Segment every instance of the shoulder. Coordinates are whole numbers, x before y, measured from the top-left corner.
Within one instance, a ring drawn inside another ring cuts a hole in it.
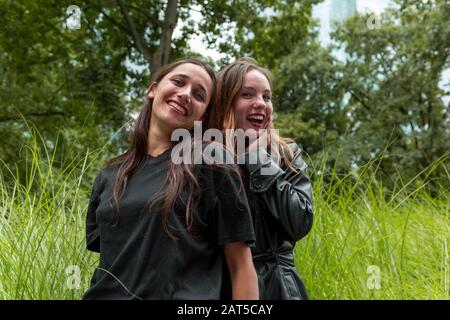
[[[284,140],[285,144],[282,144],[280,150],[283,156],[291,160],[292,160],[302,153],[303,148],[302,148],[301,144],[300,144],[289,138],[284,138]]]
[[[286,166],[291,169],[293,168],[303,170],[307,169],[307,165],[302,156],[303,150],[302,146],[291,139],[285,139],[285,144],[281,144],[280,152],[282,160],[282,163]]]
[[[111,165],[108,165],[102,168],[98,176],[102,179],[107,179],[111,177],[115,177],[120,166],[120,164],[115,164]]]
[[[100,170],[96,177],[94,181],[94,188],[98,190],[100,190],[104,188],[106,184],[114,182],[118,169],[120,165],[118,164],[115,164],[111,165],[107,165]]]

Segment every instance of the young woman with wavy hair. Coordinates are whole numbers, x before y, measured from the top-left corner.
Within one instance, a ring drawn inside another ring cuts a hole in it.
[[[217,112],[211,115],[210,126],[228,131],[226,144],[243,163],[241,167],[254,224],[256,243],[252,250],[253,258],[258,276],[260,299],[308,299],[307,293],[294,263],[293,250],[296,242],[306,236],[312,227],[313,218],[311,184],[306,172],[306,165],[301,155],[301,148],[291,140],[279,137],[273,129],[272,78],[268,70],[259,66],[252,58],[241,58],[223,69],[219,74],[217,86],[216,101]],[[241,128],[250,139],[243,150],[239,150],[234,132]],[[224,290],[222,297],[226,298],[231,293]]]
[[[230,166],[195,165],[187,163],[175,164],[171,158],[175,143],[171,138],[176,129],[192,130],[195,121],[202,120],[206,125],[209,115],[214,114],[214,104],[216,79],[214,71],[198,59],[184,59],[165,66],[156,74],[148,89],[147,99],[135,123],[133,140],[129,148],[123,155],[111,160],[95,179],[87,214],[86,237],[88,249],[100,253],[99,265],[92,278],[91,285],[83,299],[220,299],[222,272],[226,269],[230,271],[232,282],[232,296],[236,299],[258,299],[257,279],[249,246],[255,239],[247,199],[240,191],[241,179]]]

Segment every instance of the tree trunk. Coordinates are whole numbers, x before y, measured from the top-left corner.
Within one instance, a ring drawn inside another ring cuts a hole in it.
[[[129,16],[128,11],[123,1],[121,0],[116,0],[117,3],[126,21],[131,33],[131,36],[136,47],[144,56],[144,58],[149,62],[151,58],[151,54],[148,49],[144,41],[144,38],[140,36],[136,28],[134,21],[130,15]]]
[[[168,0],[167,6],[165,11],[164,20],[161,32],[160,43],[158,48],[152,57],[151,62],[150,69],[152,73],[156,72],[161,67],[169,62],[171,48],[172,36],[177,23],[178,9],[178,0]]]

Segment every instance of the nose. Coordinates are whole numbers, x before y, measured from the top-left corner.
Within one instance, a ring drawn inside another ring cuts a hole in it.
[[[186,104],[190,102],[191,89],[190,86],[186,85],[179,89],[177,95],[183,103],[187,103]]]
[[[263,97],[264,96],[257,96],[253,105],[253,108],[258,109],[264,109],[266,107],[266,103]]]

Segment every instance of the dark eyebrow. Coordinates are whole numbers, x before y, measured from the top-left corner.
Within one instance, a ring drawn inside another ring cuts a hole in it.
[[[184,79],[190,79],[190,76],[189,76],[185,74],[176,74],[173,76],[178,76],[183,78]],[[208,91],[207,90],[202,84],[198,84],[199,87],[200,85],[200,90],[201,88],[202,92],[203,90],[206,95]]]
[[[252,90],[256,90],[252,87],[244,87],[241,89]],[[264,90],[263,91],[263,92],[270,93],[271,93],[271,90],[267,89],[266,89]]]

